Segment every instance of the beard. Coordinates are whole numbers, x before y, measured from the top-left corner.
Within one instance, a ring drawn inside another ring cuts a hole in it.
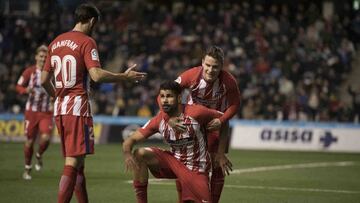
[[[170,115],[171,114],[175,112],[176,112],[177,104],[176,105],[174,104],[175,105],[164,104],[163,106],[162,104],[162,108],[164,112]]]

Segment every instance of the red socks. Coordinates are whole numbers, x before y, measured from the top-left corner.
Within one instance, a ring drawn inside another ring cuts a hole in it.
[[[178,202],[181,203],[182,203],[182,189],[180,181],[177,179],[176,180],[176,187],[178,194]]]
[[[59,185],[58,198],[58,203],[69,203],[72,197],[76,181],[77,172],[76,168],[72,167],[73,166],[66,165],[63,170],[63,174],[61,177]]]
[[[88,197],[86,187],[86,180],[84,174],[84,166],[82,166],[79,170],[77,174],[76,182],[74,190],[77,198],[78,203],[88,203]]]
[[[25,161],[25,165],[29,165],[27,166],[31,165],[31,163],[33,152],[33,148],[32,146],[28,147],[29,146],[24,145],[24,149]]]
[[[138,203],[147,203],[147,188],[148,182],[142,183],[141,183],[138,181],[134,180],[133,182],[133,186],[136,194],[137,202]]]
[[[40,156],[45,152],[49,145],[50,141],[48,140],[44,141],[42,141],[39,145],[38,154],[39,152]]]
[[[224,184],[224,175],[223,175],[221,167],[218,167],[213,169],[211,179],[211,191],[212,203],[218,203],[220,198],[221,194]]]

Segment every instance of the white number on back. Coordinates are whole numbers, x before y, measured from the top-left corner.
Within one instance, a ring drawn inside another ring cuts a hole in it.
[[[73,87],[76,83],[76,60],[74,56],[70,55],[65,55],[62,59],[58,56],[57,55],[53,55],[52,57],[51,55],[51,63],[52,67],[55,67],[54,76],[55,74],[55,84],[56,88],[69,88]],[[62,80],[58,80],[57,77],[61,72]]]

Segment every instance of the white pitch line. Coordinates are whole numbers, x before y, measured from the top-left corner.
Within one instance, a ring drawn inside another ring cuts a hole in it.
[[[288,187],[268,186],[259,186],[239,185],[229,185],[225,184],[224,187],[228,188],[247,189],[267,190],[289,191],[309,192],[315,192],[332,193],[351,194],[360,194],[360,191],[342,190],[323,189],[313,188],[300,188]],[[149,182],[153,185],[175,185],[174,180],[166,179],[149,179]],[[133,182],[131,181],[125,181],[130,184]]]
[[[323,189],[313,188],[300,188],[286,187],[268,186],[257,186],[239,185],[226,185],[225,183],[224,187],[231,188],[248,189],[252,189],[271,190],[292,191],[309,192],[315,192],[334,193],[353,194],[360,194],[360,191],[342,190]],[[160,184],[162,183],[158,183],[156,184]]]
[[[323,167],[336,166],[342,167],[346,166],[350,166],[354,165],[354,162],[348,161],[344,161],[342,162],[322,162],[312,163],[294,164],[284,165],[268,166],[258,167],[241,169],[237,169],[232,171],[231,173],[233,174],[237,174],[250,173],[257,172],[272,171],[277,170],[294,169],[313,168]]]
[[[271,171],[278,170],[295,169],[314,168],[323,167],[336,166],[340,167],[349,166],[355,165],[355,163],[350,161],[345,161],[341,162],[319,162],[315,163],[293,164],[285,165],[269,166],[239,169],[234,170],[230,173],[234,174],[238,174],[258,172]],[[315,188],[296,188],[288,187],[266,186],[260,186],[238,185],[225,185],[223,186],[228,188],[249,189],[274,190],[289,191],[316,192],[334,193],[353,194],[360,194],[360,191],[342,190],[321,189]],[[174,181],[169,182],[170,179],[149,179],[150,184],[163,185],[174,185]],[[125,181],[131,184],[133,180]]]

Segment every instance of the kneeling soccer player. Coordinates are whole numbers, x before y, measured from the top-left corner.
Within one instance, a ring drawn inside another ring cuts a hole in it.
[[[181,105],[181,89],[178,83],[171,81],[161,84],[159,95],[160,101],[163,111],[160,112],[140,129],[135,132],[123,142],[123,149],[126,169],[132,170],[134,175],[133,182],[136,194],[137,202],[142,203],[147,202],[148,168],[156,178],[161,178],[178,179],[183,189],[181,199],[185,202],[211,202],[211,198],[209,186],[209,173],[211,169],[211,162],[210,155],[207,149],[206,134],[206,126],[212,119],[220,117],[222,114],[218,111],[209,109],[200,105]],[[143,140],[158,132],[162,135],[166,143],[170,145],[170,150],[164,150],[159,148],[153,147],[140,148],[132,151],[133,146],[138,142]],[[179,117],[183,119],[183,125],[187,127],[185,132],[179,132],[170,127],[168,120],[173,117]],[[218,163],[224,172],[230,173],[232,163],[226,158],[225,154],[219,152],[218,157]],[[221,136],[226,136],[222,129]]]

